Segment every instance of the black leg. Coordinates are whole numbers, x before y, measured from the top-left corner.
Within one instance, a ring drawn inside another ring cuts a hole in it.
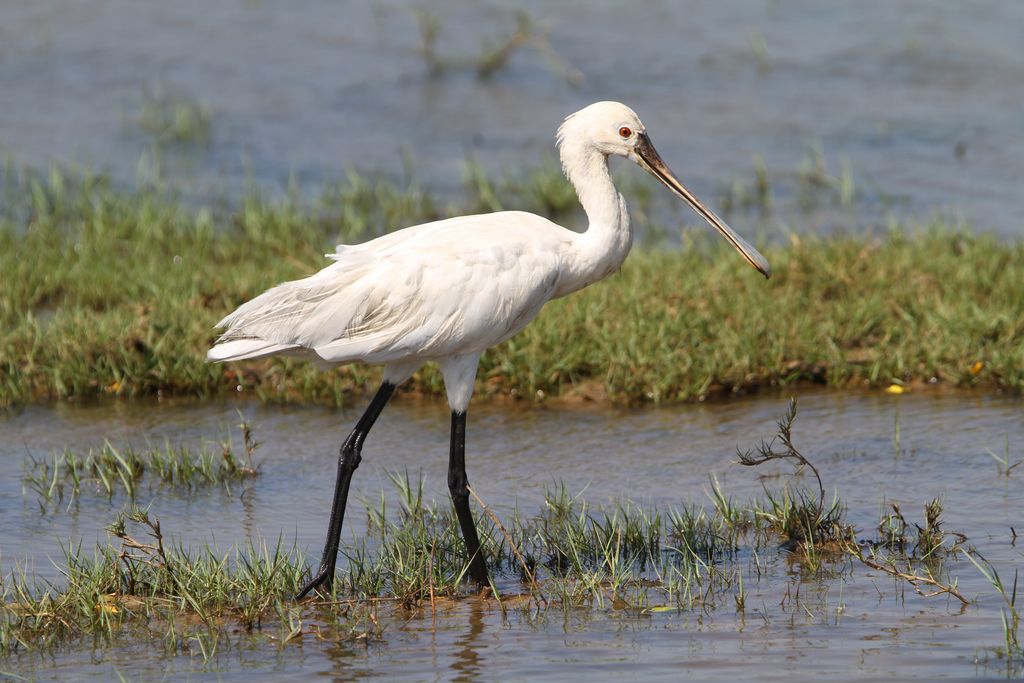
[[[480,544],[469,505],[468,481],[465,469],[465,446],[466,412],[452,412],[451,429],[450,458],[448,476],[448,483],[455,509],[465,542],[469,559],[469,575],[481,589],[489,585],[488,574],[480,548]]]
[[[330,591],[334,577],[341,532],[351,478],[361,459],[361,450],[364,440],[395,389],[395,385],[384,381],[355,427],[341,446],[335,490],[325,546],[317,574],[296,594],[296,599],[301,599],[315,588],[321,588],[326,592]]]

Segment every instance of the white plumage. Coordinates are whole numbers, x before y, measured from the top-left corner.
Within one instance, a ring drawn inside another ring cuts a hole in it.
[[[299,595],[331,583],[350,477],[359,462],[362,441],[394,389],[427,360],[440,363],[452,413],[452,438],[449,483],[470,556],[469,573],[479,585],[488,580],[468,505],[464,463],[465,414],[472,393],[478,361],[484,350],[511,337],[535,318],[546,302],[578,290],[617,271],[631,247],[633,237],[625,202],[612,183],[607,163],[610,155],[628,157],[650,172],[718,229],[746,260],[766,276],[771,272],[765,259],[685,189],[656,152],[635,112],[616,102],[598,102],[568,117],[556,133],[563,169],[576,190],[590,223],[585,233],[572,232],[536,215],[514,211],[458,217],[402,229],[360,245],[339,246],[329,266],[306,278],[281,284],[244,304],[217,324],[225,330],[207,356],[210,361],[234,361],[277,354],[307,355],[329,364],[360,362],[385,364],[383,383],[370,407],[343,446],[327,542],[319,572]]]
[[[237,309],[217,325],[227,329],[209,355],[209,360],[235,360],[285,352],[310,353],[328,363],[366,362],[383,364],[416,357],[422,361],[483,350],[510,337],[529,322],[547,300],[569,291],[557,292],[563,263],[578,235],[539,217],[519,212],[503,212],[485,215],[459,217],[400,230],[361,245],[339,247],[337,253],[326,255],[335,262],[310,277],[278,285]]]

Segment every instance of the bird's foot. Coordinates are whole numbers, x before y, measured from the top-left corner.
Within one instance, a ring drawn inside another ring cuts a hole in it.
[[[301,600],[307,596],[312,590],[316,589],[319,594],[326,595],[331,592],[333,581],[334,568],[321,566],[316,575],[308,582],[304,586],[295,596],[296,601]]]

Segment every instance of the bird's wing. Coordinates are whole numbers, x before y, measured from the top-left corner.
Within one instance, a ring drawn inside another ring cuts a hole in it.
[[[567,232],[533,215],[508,212],[446,220],[394,233],[362,245],[340,248],[334,263],[313,276],[279,285],[240,307],[218,325],[226,328],[218,344],[246,338],[288,347],[306,347],[332,363],[359,359],[380,363],[411,356],[432,357],[485,348],[512,335],[533,318],[554,291]]]

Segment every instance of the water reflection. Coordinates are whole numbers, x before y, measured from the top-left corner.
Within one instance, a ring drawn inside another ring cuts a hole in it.
[[[463,683],[480,680],[481,668],[481,657],[477,649],[481,647],[480,638],[485,628],[485,614],[488,610],[487,606],[477,600],[470,600],[467,604],[467,627],[463,635],[456,637],[454,643],[453,660],[450,666],[453,673],[452,681]]]
[[[336,683],[342,683],[374,677],[375,672],[371,662],[367,656],[369,644],[364,640],[353,644],[349,639],[331,643],[322,649],[323,653],[331,664],[330,669],[321,673]]]

